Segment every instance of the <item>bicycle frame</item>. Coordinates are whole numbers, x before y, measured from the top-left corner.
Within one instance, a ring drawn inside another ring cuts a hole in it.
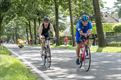
[[[83,60],[85,64],[85,57],[86,53],[85,55],[86,51],[86,47],[88,42],[89,44],[89,40],[87,39],[83,41],[83,46],[84,44],[83,48],[84,48],[82,52],[82,57],[81,55],[82,58],[82,62]],[[82,47],[82,46],[81,45],[81,47]]]
[[[88,45],[89,43],[89,39],[87,38],[88,39],[84,39],[83,44],[83,48],[82,53],[80,57],[81,58],[80,61],[80,68],[81,68],[83,63],[84,63],[84,67],[87,73],[88,69],[89,71],[91,61],[91,57],[90,50]],[[87,67],[86,63],[88,62],[86,62],[89,58],[89,63],[87,68],[86,65]],[[80,45],[80,47],[81,47],[81,46]],[[88,51],[90,52],[87,52]]]
[[[45,64],[43,64],[46,68],[50,68],[51,64],[51,57],[50,44],[50,38],[43,38],[44,40],[44,46],[41,47],[43,47],[42,50],[43,51],[44,51],[42,56],[40,57],[42,57],[44,62],[43,63]]]
[[[50,38],[42,38],[44,41],[44,46],[42,46],[42,48],[46,48],[50,46]]]
[[[46,48],[50,46],[50,40],[45,40],[45,44],[44,47]]]

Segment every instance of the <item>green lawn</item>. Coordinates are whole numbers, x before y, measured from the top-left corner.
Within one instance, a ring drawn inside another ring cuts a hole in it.
[[[106,47],[100,48],[97,46],[91,46],[91,51],[94,52],[108,52],[108,53],[112,52],[117,53],[121,53],[121,47],[108,47],[110,46]],[[68,46],[63,45],[57,46],[54,45],[50,47],[55,48],[66,49],[75,50],[75,47],[70,46],[72,45],[66,45]]]
[[[9,51],[5,49],[7,48],[1,49],[4,47],[0,47],[0,80],[38,80],[37,76],[34,74],[31,73],[33,72],[29,72],[31,71],[17,59],[13,57],[9,56],[8,54],[11,54],[7,52],[9,52]],[[7,55],[3,55],[4,53],[7,54]]]
[[[114,53],[121,53],[121,47],[111,47],[107,46],[109,47],[104,47],[100,48],[97,46],[92,46],[91,49],[91,51],[96,52],[101,52]]]
[[[9,55],[10,53],[10,51],[6,50],[8,49],[2,46],[0,46],[0,54]]]

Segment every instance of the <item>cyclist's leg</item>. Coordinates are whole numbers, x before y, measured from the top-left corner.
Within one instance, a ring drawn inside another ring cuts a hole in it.
[[[76,53],[77,57],[76,64],[79,65],[80,63],[80,54],[81,56],[80,52],[81,54],[83,50],[82,48],[84,47],[80,47],[84,45],[83,44],[81,36],[76,36],[76,40],[77,44]],[[80,51],[81,48],[81,53]]]
[[[80,45],[83,44],[79,41],[77,42],[76,53],[77,57],[76,64],[79,65],[80,63],[80,47],[81,49]]]
[[[41,45],[42,52],[41,53],[43,56],[43,52],[45,44],[45,39],[44,38],[46,37],[43,36],[41,37],[40,38],[41,43],[40,41]]]
[[[76,52],[77,58],[79,58],[80,54],[80,44],[82,43],[77,43]]]
[[[77,59],[76,60],[76,64],[79,65],[80,63],[79,59],[80,47],[79,48],[80,40],[80,36],[79,32],[76,32],[76,44],[77,42],[76,51]]]
[[[46,39],[50,37],[49,34],[50,33],[46,33],[44,36]],[[49,48],[50,48],[50,41],[48,39],[47,43]]]
[[[41,45],[43,49],[45,45],[45,40],[43,39],[41,40],[42,44],[43,45]]]
[[[81,57],[80,56],[80,48],[81,50],[82,51],[83,51],[82,48],[83,48],[83,44],[82,40],[83,40],[81,36],[82,35],[77,35],[76,38],[77,47],[76,50],[77,58]]]

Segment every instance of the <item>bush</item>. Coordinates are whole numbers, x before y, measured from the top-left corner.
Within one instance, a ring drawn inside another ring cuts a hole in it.
[[[114,32],[119,33],[121,33],[121,24],[117,24],[119,25],[115,25],[113,28]]]
[[[103,28],[104,32],[113,32],[113,29],[112,29],[115,24],[113,23],[103,23]]]
[[[10,51],[8,50],[6,50],[8,49],[2,46],[0,46],[0,54],[9,55],[10,53]]]
[[[121,47],[121,42],[110,42],[112,43],[108,43],[107,46],[116,47]]]
[[[103,31],[106,32],[113,32],[113,29],[112,29],[115,24],[113,23],[104,23],[102,24],[103,26]],[[93,24],[93,26],[92,33],[95,34],[96,34],[96,24]]]

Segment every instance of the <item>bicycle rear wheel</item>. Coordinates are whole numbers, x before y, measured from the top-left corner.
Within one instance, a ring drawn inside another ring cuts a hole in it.
[[[89,71],[91,63],[91,54],[90,49],[87,45],[86,48],[84,59],[84,68],[86,72]]]
[[[51,53],[50,48],[47,48],[46,51],[46,55],[44,59],[44,65],[46,68],[50,68],[51,64]]]
[[[83,61],[82,60],[82,53],[80,56],[80,63],[79,68],[83,67],[82,66]]]
[[[45,66],[46,60],[46,52],[44,47],[41,53],[42,65]]]

